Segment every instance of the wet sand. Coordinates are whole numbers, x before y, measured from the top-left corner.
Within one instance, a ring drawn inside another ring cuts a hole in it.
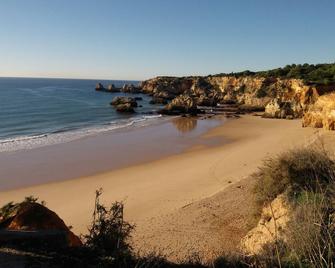
[[[0,153],[0,191],[21,188],[41,184],[72,179],[86,176],[90,176],[101,173],[129,166],[159,159],[171,155],[178,154],[196,145],[201,146],[214,146],[223,142],[222,139],[211,138],[211,139],[202,138],[201,135],[212,128],[221,124],[226,120],[218,119],[203,120],[188,118],[174,118],[169,120],[165,119],[152,125],[109,132],[83,138],[73,141],[61,144],[52,145],[34,149],[10,152],[4,152]]]

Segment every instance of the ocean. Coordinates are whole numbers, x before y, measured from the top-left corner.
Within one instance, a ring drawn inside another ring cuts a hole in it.
[[[150,97],[142,94],[135,94],[96,92],[94,87],[98,81],[106,86],[112,83],[120,87],[126,83],[138,84],[138,81],[112,81],[69,79],[12,78],[0,78],[0,152],[27,149],[53,144],[62,143],[90,135],[122,128],[139,126],[156,121],[160,116],[154,113],[160,106],[149,104]],[[138,103],[143,107],[136,108],[136,114],[121,114],[115,111],[110,104],[113,96],[139,96],[144,99]]]

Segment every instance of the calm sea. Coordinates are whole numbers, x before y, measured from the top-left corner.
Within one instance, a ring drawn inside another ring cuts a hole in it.
[[[82,137],[106,131],[144,124],[154,120],[158,120],[159,115],[150,115],[150,113],[158,109],[158,106],[149,105],[150,97],[138,94],[144,99],[138,103],[144,107],[137,108],[137,114],[121,114],[116,112],[109,104],[114,96],[123,95],[128,95],[121,93],[107,93],[95,91],[95,85],[98,81],[92,80],[54,79],[21,78],[0,78],[0,151],[12,151],[37,147],[49,144],[61,143]],[[100,81],[106,86],[111,83],[121,87],[124,83],[139,83],[135,81]]]

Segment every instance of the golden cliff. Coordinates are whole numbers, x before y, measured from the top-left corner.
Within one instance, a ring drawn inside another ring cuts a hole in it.
[[[335,85],[306,85],[303,80],[298,79],[267,78],[259,76],[228,76],[186,77],[179,78],[173,77],[159,77],[147,80],[141,83],[141,88],[144,93],[152,95],[154,99],[161,99],[174,100],[174,103],[178,103],[178,110],[183,104],[183,100],[188,99],[189,104],[191,97],[194,101],[193,105],[215,106],[219,103],[226,102],[234,102],[238,104],[258,108],[263,107],[265,110],[264,116],[274,118],[300,118],[307,114],[311,117],[316,116],[317,113],[309,112],[314,104],[316,104],[319,97],[335,91]],[[316,127],[325,127],[332,130],[332,123],[315,124],[311,123],[309,124],[307,119],[304,119],[304,126],[310,125]],[[320,112],[317,116],[327,114],[327,118],[333,118],[334,110],[334,106],[328,104],[330,110],[326,112]],[[170,104],[167,109],[172,109],[176,107]],[[334,103],[333,97],[327,102]],[[328,98],[323,96],[322,100]],[[313,119],[308,120],[313,122]]]

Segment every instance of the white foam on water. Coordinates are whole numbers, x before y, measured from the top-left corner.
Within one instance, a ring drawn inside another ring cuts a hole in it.
[[[31,149],[45,146],[50,145],[63,143],[73,141],[81,138],[115,130],[118,130],[133,127],[139,127],[149,125],[155,122],[163,116],[160,115],[147,115],[139,117],[133,118],[126,120],[122,120],[114,121],[104,125],[81,129],[74,130],[70,131],[64,131],[60,130],[53,133],[48,133],[37,135],[27,136],[23,136],[12,138],[4,139],[0,140],[0,152],[10,152],[14,151]]]

